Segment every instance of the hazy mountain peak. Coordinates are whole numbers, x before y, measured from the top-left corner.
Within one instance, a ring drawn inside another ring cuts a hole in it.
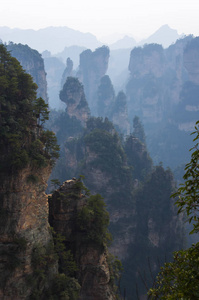
[[[163,47],[166,48],[173,43],[175,43],[177,39],[178,39],[182,36],[178,34],[177,30],[173,29],[168,26],[168,24],[166,24],[162,26],[150,36],[146,39],[142,40],[139,44],[140,45],[153,43],[162,44]]]
[[[109,47],[111,50],[120,49],[132,48],[135,47],[136,43],[135,39],[132,37],[128,37],[130,36],[125,35],[123,38],[110,45]]]

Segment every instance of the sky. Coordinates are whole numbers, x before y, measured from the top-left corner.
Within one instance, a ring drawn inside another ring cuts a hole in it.
[[[199,37],[199,0],[108,0],[20,0],[1,0],[0,7],[0,26],[7,26],[11,28],[32,29],[38,29],[50,26],[65,26],[83,32],[89,32],[95,35],[98,39],[102,39],[102,37],[114,34],[119,34],[132,36],[139,39],[147,37],[152,34],[163,25],[167,24],[172,28],[177,30],[179,34],[192,34]]]

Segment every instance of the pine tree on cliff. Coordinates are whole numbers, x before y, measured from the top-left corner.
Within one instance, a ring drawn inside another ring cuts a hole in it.
[[[49,161],[53,164],[54,159],[58,157],[59,148],[56,143],[56,138],[53,132],[43,130],[43,124],[48,118],[48,106],[42,98],[37,98],[36,95],[37,85],[33,82],[32,77],[23,70],[20,64],[16,59],[12,57],[3,44],[1,44],[0,47],[0,141],[1,139],[0,148],[1,157],[0,160],[0,171],[15,171],[21,169],[30,163],[37,167],[41,167],[47,165]]]

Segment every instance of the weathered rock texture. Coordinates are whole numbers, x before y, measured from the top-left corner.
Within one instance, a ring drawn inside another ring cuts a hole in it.
[[[74,117],[81,122],[81,123],[84,127],[87,121],[90,114],[90,111],[85,97],[83,85],[81,84],[77,78],[72,77],[68,77],[60,93],[60,98],[67,106],[66,111],[70,118]]]
[[[139,116],[144,126],[146,132],[148,148],[155,163],[163,162],[165,166],[169,166],[173,169],[189,160],[188,151],[191,140],[189,135],[194,129],[194,123],[198,120],[199,102],[199,67],[198,63],[199,47],[198,38],[188,36],[179,40],[167,49],[163,49],[161,45],[153,44],[146,45],[143,47],[134,48],[131,52],[129,66],[130,76],[126,87],[127,103],[130,123],[132,124],[132,120],[135,115]]]
[[[155,277],[158,271],[157,256],[163,264],[165,253],[168,257],[175,250],[182,246],[183,239],[182,234],[182,225],[177,216],[177,212],[174,209],[170,196],[174,188],[174,182],[170,170],[165,171],[161,165],[152,169],[152,162],[147,152],[146,146],[137,138],[132,135],[128,137],[124,144],[124,149],[110,122],[97,118],[88,120],[84,138],[68,140],[65,144],[65,152],[67,156],[66,163],[64,168],[70,168],[72,174],[81,174],[85,176],[85,183],[92,193],[99,193],[104,197],[110,216],[110,230],[113,236],[113,242],[110,248],[110,252],[119,257],[124,265],[123,287],[128,288],[128,297],[136,297],[136,293],[135,282],[137,282],[142,296],[146,292],[138,275],[141,269],[147,272],[148,283],[151,284],[147,258],[149,256],[153,267],[152,271]]]
[[[66,61],[66,66],[62,76],[61,85],[62,89],[63,87],[64,83],[65,84],[67,77],[71,77],[75,75],[75,72],[73,70],[73,61],[68,57]]]
[[[7,47],[8,50],[11,51],[12,56],[16,58],[20,63],[26,72],[30,74],[33,78],[34,82],[36,83],[38,87],[37,94],[38,97],[42,97],[46,103],[48,102],[47,87],[46,75],[44,66],[44,62],[41,55],[38,51],[31,49],[28,45],[16,44],[10,43]]]
[[[51,226],[53,226],[55,232],[62,234],[65,239],[65,243],[67,250],[71,250],[73,254],[78,267],[77,277],[81,287],[79,299],[82,300],[114,300],[115,298],[110,282],[110,273],[107,258],[108,253],[105,247],[94,242],[85,241],[84,238],[85,233],[83,233],[78,225],[78,215],[81,211],[83,207],[87,206],[88,197],[83,194],[79,185],[81,181],[74,179],[68,180],[57,190],[53,194],[49,199],[50,212],[49,217]]]
[[[130,125],[128,117],[127,101],[125,93],[122,91],[120,91],[116,97],[113,109],[111,115],[111,120],[118,131],[125,135],[125,136],[130,134]]]
[[[78,77],[83,84],[84,86],[86,98],[87,100],[92,113],[92,115],[97,115],[97,90],[100,83],[100,79],[104,76],[106,72],[108,67],[109,55],[109,49],[105,46],[98,48],[93,52],[89,49],[84,51],[80,54],[80,59],[79,70],[77,74]]]
[[[1,214],[0,223],[0,274],[1,279],[0,290],[0,299],[4,299],[8,300],[15,299],[28,299],[32,292],[33,284],[27,282],[33,275],[32,254],[38,245],[45,247],[53,240],[49,230],[48,215],[48,200],[45,191],[47,184],[47,180],[50,174],[51,168],[47,168],[36,171],[28,167],[14,175],[2,176],[0,186],[0,210]],[[49,277],[57,273],[56,263],[48,267]],[[34,174],[38,179],[38,183],[32,183],[29,178]],[[40,286],[41,290],[44,289],[44,286]]]
[[[44,57],[45,71],[46,69],[48,86],[47,85],[48,90],[49,102],[49,106],[54,109],[63,109],[64,105],[59,98],[59,94],[61,87],[62,74],[63,74],[65,68],[65,64],[56,57],[50,57],[52,56],[48,57]]]
[[[112,84],[110,79],[108,75],[106,75],[101,78],[97,93],[97,115],[100,117],[104,117],[102,118],[108,117],[109,121],[110,119],[116,127],[118,131],[125,135],[129,134],[130,132],[130,125],[128,119],[127,105],[126,96],[123,91],[120,91],[117,96],[115,96],[115,92]]]
[[[167,49],[163,49],[161,45],[153,44],[146,45],[142,48],[134,48],[131,52],[130,60],[129,64],[130,78],[126,88],[128,107],[130,114],[138,115],[142,120],[146,128],[150,124],[158,124],[168,119],[170,123],[178,124],[180,130],[185,130],[190,131],[190,126],[186,127],[186,121],[176,119],[174,113],[180,109],[180,113],[184,114],[186,110],[186,120],[191,114],[186,107],[182,109],[183,97],[187,83],[191,82],[196,85],[199,85],[199,63],[198,65],[199,47],[198,38],[193,39],[190,35],[178,41]],[[198,105],[197,101],[194,102],[195,110]],[[193,123],[196,119],[192,116]]]

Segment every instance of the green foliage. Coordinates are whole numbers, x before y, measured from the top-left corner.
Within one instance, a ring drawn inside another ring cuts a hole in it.
[[[32,289],[32,293],[30,297],[31,300],[41,299],[41,297],[44,293],[45,291],[45,287],[48,280],[48,275],[50,267],[55,264],[57,258],[54,251],[54,246],[52,242],[51,241],[48,245],[44,246],[40,244],[35,245],[35,246],[32,251],[32,258],[31,262],[33,270],[33,275],[32,275],[28,278],[27,279],[28,284],[30,285]]]
[[[73,116],[72,118],[65,112],[50,111],[50,122],[47,122],[47,126],[51,131],[51,128],[55,127],[58,129],[56,134],[58,142],[61,145],[63,145],[68,137],[74,137],[82,133],[83,132],[83,128],[80,121],[76,119],[77,118]]]
[[[188,249],[175,252],[173,258],[173,262],[165,264],[157,278],[154,286],[147,292],[152,299],[183,299],[190,300],[199,298],[199,279],[198,275],[199,271],[199,243],[193,245]],[[199,232],[198,204],[199,180],[198,169],[198,162],[199,158],[198,141],[196,145],[191,149],[192,153],[190,162],[186,165],[185,170],[186,171],[184,177],[185,183],[179,187],[178,191],[172,196],[174,197],[178,196],[178,199],[176,203],[179,209],[179,213],[184,212],[189,222],[193,222],[193,229],[191,233]],[[199,139],[198,121],[196,124],[193,134],[197,134],[193,141],[196,141]]]
[[[67,250],[65,244],[65,237],[58,233],[57,233],[52,229],[53,238],[54,244],[54,251],[59,260],[59,272],[71,277],[74,277],[75,273],[78,269],[73,256],[70,250]]]
[[[41,140],[43,144],[43,150],[45,154],[45,156],[49,158],[49,159],[53,159],[53,164],[55,163],[54,159],[58,159],[59,157],[59,152],[60,148],[58,144],[57,146],[57,139],[54,132],[53,132],[49,130],[45,130],[47,131],[43,131],[41,136]]]
[[[114,127],[112,123],[110,122],[108,118],[104,118],[104,121],[102,117],[94,118],[96,117],[90,117],[88,120],[86,126],[87,124],[87,131],[90,132],[94,130],[95,129],[103,130],[109,132],[110,134],[113,130],[114,132]]]
[[[0,48],[0,137],[1,141],[0,150],[1,155],[0,162],[0,170],[6,172],[15,171],[24,168],[28,164],[33,163],[33,166],[40,167],[47,165],[49,161],[53,163],[58,156],[58,147],[53,133],[44,132],[42,125],[48,118],[48,106],[42,98],[36,98],[37,85],[33,81],[31,76],[24,71],[18,61],[9,54],[5,47],[1,43]]]
[[[123,150],[120,144],[118,135],[115,133],[114,135],[104,130],[96,129],[94,129],[90,134],[86,135],[84,140],[85,140],[86,145],[88,145],[90,150],[91,151],[97,154],[97,158],[95,161],[95,165],[100,167],[100,169],[104,171],[109,172],[113,170],[117,171],[117,169],[121,167],[125,158],[125,155]]]
[[[76,300],[79,294],[80,286],[78,282],[74,277],[74,273],[77,271],[77,267],[74,261],[73,256],[70,251],[67,251],[64,243],[65,239],[61,234],[57,234],[52,228],[53,239],[54,243],[50,242],[47,246],[36,245],[33,250],[32,257],[32,265],[34,272],[32,277],[27,280],[32,287],[32,293],[30,299],[34,300],[45,299],[57,300],[61,299],[66,300]],[[54,276],[53,278],[49,279],[49,271],[50,267],[58,261],[59,259],[59,273]]]
[[[58,274],[55,278],[52,286],[50,294],[48,299],[51,300],[77,300],[79,295],[80,287],[79,283],[78,282],[75,278],[72,278],[63,274]]]
[[[51,183],[54,187],[54,189],[55,189],[61,186],[61,184],[59,180],[57,179],[51,179]]]
[[[44,100],[41,97],[35,100],[34,108],[34,112],[37,118],[37,122],[39,126],[42,126],[47,119],[48,121],[49,117],[48,104],[46,104]]]
[[[90,196],[90,190],[84,185],[82,181],[85,177],[86,176],[80,175],[79,178],[75,184],[75,188],[78,190],[78,194],[89,196]]]
[[[109,215],[105,208],[105,204],[102,197],[98,194],[94,195],[92,195],[88,198],[87,205],[82,208],[78,215],[78,227],[81,232],[84,233],[84,240],[87,241],[92,241],[100,245],[106,245],[111,239],[110,233],[109,233],[107,229],[109,222]]]
[[[137,179],[143,181],[147,178],[148,174],[152,171],[152,160],[149,155],[147,151],[146,147],[139,139],[139,138],[134,136],[134,134],[130,134],[132,135],[127,136],[126,140],[124,144],[124,149],[127,156],[127,160],[130,167],[131,167],[133,179]]]
[[[199,269],[199,242],[188,249],[179,251],[174,253],[173,258],[173,262],[167,263],[162,267],[160,272],[156,280],[154,287],[150,289],[148,293],[151,299],[172,299],[195,300],[199,298],[199,275],[198,277]]]
[[[185,183],[180,185],[179,189],[178,190],[173,196],[177,196],[179,197],[176,203],[179,209],[179,213],[181,212],[185,212],[187,217],[188,222],[193,224],[193,229],[190,233],[197,233],[199,230],[199,218],[198,214],[199,202],[199,171],[198,173],[199,167],[199,148],[198,150],[199,143],[197,142],[194,147],[189,150],[192,151],[190,163],[186,164],[185,171],[185,173],[183,177],[185,181]],[[199,138],[199,129],[198,127],[199,121],[196,122],[195,131],[191,134],[196,134],[196,136],[193,141],[197,141]]]

